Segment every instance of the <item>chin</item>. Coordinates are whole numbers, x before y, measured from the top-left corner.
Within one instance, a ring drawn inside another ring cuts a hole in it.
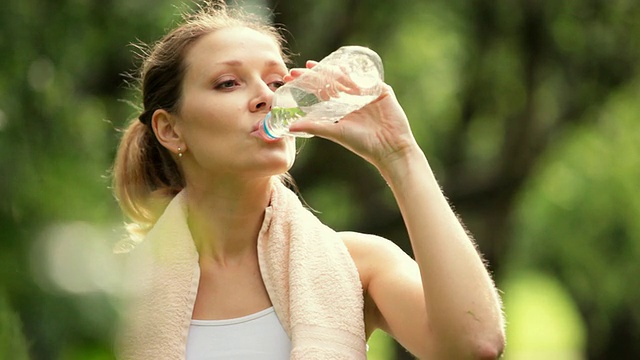
[[[287,154],[286,156],[278,157],[278,160],[272,159],[270,160],[268,165],[263,170],[270,175],[281,175],[289,171],[293,164],[295,160],[295,156],[290,156]]]
[[[292,167],[295,161],[295,156],[291,156],[293,157],[288,157],[283,163],[279,164],[278,165],[274,170],[274,175],[280,175],[285,173],[289,171]]]
[[[295,139],[292,138],[288,138],[283,140],[286,141],[286,146],[280,148],[276,150],[272,149],[268,155],[261,160],[266,167],[263,169],[271,175],[280,175],[286,173],[294,164],[296,156]]]

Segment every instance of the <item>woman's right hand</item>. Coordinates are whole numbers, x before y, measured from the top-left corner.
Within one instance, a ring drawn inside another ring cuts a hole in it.
[[[396,98],[392,88],[385,83],[381,83],[383,90],[381,95],[371,103],[356,111],[346,116],[337,123],[318,122],[302,120],[293,124],[289,130],[297,132],[305,132],[331,140],[343,146],[362,157],[380,169],[388,168],[388,162],[403,156],[406,152],[420,151],[414,138],[406,115]],[[289,82],[299,78],[319,63],[313,61],[306,61],[306,68],[293,68],[284,78],[285,82]],[[349,80],[347,74],[339,77],[338,86],[357,88],[355,84]],[[320,97],[336,96],[334,88],[327,88],[319,93]],[[312,81],[317,77],[310,76],[313,72],[304,77]]]

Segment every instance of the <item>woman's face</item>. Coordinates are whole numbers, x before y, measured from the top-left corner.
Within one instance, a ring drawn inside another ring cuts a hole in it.
[[[236,27],[219,30],[202,37],[188,50],[185,59],[186,69],[182,92],[181,105],[175,129],[180,133],[188,151],[181,160],[187,179],[204,175],[206,180],[212,176],[267,176],[284,173],[292,166],[295,156],[295,140],[290,137],[271,143],[264,142],[256,133],[257,125],[270,109],[274,91],[283,84],[283,77],[288,72],[275,39],[249,28]]]

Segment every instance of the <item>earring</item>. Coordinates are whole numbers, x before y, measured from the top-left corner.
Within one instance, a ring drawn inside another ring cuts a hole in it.
[[[182,158],[183,155],[181,147],[178,147],[177,149],[178,153],[178,157],[181,158]]]

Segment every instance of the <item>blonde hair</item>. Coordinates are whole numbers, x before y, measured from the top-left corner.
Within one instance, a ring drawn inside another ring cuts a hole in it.
[[[158,141],[151,127],[151,118],[156,110],[163,109],[171,113],[177,113],[181,104],[182,84],[185,72],[184,58],[189,47],[203,36],[221,29],[232,27],[244,27],[256,30],[273,38],[280,48],[283,59],[288,60],[283,50],[284,40],[277,27],[269,24],[262,18],[244,11],[239,7],[230,8],[222,1],[208,1],[194,12],[183,16],[182,23],[167,34],[152,46],[137,46],[143,61],[140,74],[137,80],[142,99],[141,115],[131,120],[122,137],[113,167],[113,188],[114,194],[123,212],[133,222],[127,226],[129,240],[137,242],[149,231],[172,198],[185,187],[183,175],[171,154]]]

